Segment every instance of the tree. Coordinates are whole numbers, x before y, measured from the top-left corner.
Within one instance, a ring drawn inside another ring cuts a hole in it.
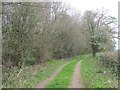
[[[112,29],[113,25],[112,27],[111,24],[115,24],[116,20],[115,18],[110,16],[106,16],[104,13],[105,12],[104,10],[100,11],[86,11],[83,16],[82,19],[82,24],[83,28],[81,29],[86,30],[82,32],[88,37],[88,40],[90,44],[94,58],[96,53],[97,52],[104,48],[105,50],[105,47],[102,47],[106,44],[108,45],[107,41],[112,40],[112,36],[114,35],[112,31],[113,31],[113,27]]]

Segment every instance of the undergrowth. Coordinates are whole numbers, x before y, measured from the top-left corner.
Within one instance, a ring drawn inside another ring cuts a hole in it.
[[[98,57],[94,58],[91,56],[90,56],[86,58],[82,61],[81,66],[81,72],[82,80],[83,80],[86,87],[89,88],[117,88],[118,86],[118,82],[117,77],[115,73],[112,73],[112,70],[109,68],[105,66],[99,62],[100,58],[101,57],[96,56]]]
[[[22,68],[18,69],[17,67],[13,67],[10,69],[3,68],[3,78],[2,82],[3,84],[3,88],[35,88],[38,83],[43,80],[47,78],[55,71],[57,67],[64,64],[68,62],[68,60],[50,60],[48,61],[47,61],[38,65],[38,64],[33,65],[31,66],[32,65],[23,66]],[[8,70],[10,71],[5,71]]]

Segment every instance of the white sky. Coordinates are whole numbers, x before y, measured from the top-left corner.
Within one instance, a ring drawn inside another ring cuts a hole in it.
[[[61,0],[67,2],[68,2],[71,6],[76,8],[77,9],[81,10],[82,11],[94,9],[100,9],[104,7],[105,9],[109,9],[110,14],[109,12],[110,15],[115,17],[118,18],[118,3],[120,0]]]
[[[100,9],[104,8],[109,10],[108,16],[109,15],[110,15],[117,18],[118,20],[118,3],[120,0],[61,0],[67,2],[69,4],[70,4],[71,7],[76,8],[77,11],[77,9],[83,12],[86,10],[93,10]],[[117,45],[116,43],[116,47],[118,50],[118,41],[116,38]]]

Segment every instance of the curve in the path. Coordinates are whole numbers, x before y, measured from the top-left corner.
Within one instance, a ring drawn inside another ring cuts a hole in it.
[[[57,75],[66,65],[70,63],[69,61],[68,63],[64,65],[57,68],[56,70],[50,77],[43,81],[39,84],[38,84],[36,88],[43,88],[47,85],[48,85],[49,82],[54,79]]]

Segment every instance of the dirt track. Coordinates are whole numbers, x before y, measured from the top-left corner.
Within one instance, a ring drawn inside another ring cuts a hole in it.
[[[80,65],[81,61],[77,63],[75,67],[73,75],[70,86],[68,87],[71,88],[84,88],[83,83],[82,85],[82,81],[80,77]],[[50,81],[54,79],[57,75],[64,67],[65,66],[71,62],[68,62],[68,63],[64,65],[57,68],[55,72],[53,72],[53,73],[50,77],[38,84],[36,88],[45,88],[45,86],[49,84]]]
[[[82,80],[80,78],[80,63],[81,61],[77,63],[75,67],[74,73],[71,81],[71,86],[70,84],[69,88],[84,88],[82,82]]]
[[[64,67],[65,66],[71,62],[68,62],[68,63],[64,65],[57,68],[56,70],[50,77],[38,84],[36,88],[44,88],[47,84],[48,86],[48,83],[56,77],[56,76]]]

